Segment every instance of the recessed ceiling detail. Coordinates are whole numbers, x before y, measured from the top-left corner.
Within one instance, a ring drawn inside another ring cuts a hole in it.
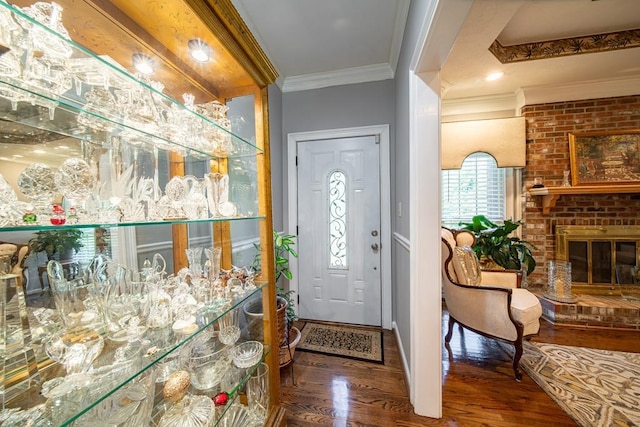
[[[640,29],[624,31],[599,34],[581,37],[567,38],[547,41],[506,46],[501,45],[496,39],[488,49],[501,63],[509,63],[589,53],[601,52],[640,47]]]

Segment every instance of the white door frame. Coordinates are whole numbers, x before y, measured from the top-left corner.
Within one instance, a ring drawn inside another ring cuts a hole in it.
[[[297,198],[298,183],[296,162],[297,148],[297,142],[375,135],[379,137],[380,143],[380,208],[381,232],[380,236],[381,246],[381,297],[382,305],[381,310],[382,328],[391,329],[392,321],[391,268],[391,240],[390,155],[389,124],[381,125],[292,133],[288,134],[287,160],[288,182],[288,212],[287,233],[296,235],[298,203]],[[290,269],[294,272],[293,278],[289,283],[289,289],[298,292],[298,260],[294,258],[289,258]]]

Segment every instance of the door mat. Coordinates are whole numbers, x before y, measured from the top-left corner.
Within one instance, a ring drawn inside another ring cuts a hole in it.
[[[350,325],[320,324],[322,323],[307,322],[304,326],[301,332],[302,336],[297,348],[302,351],[306,351],[384,364],[383,351],[383,347],[382,330],[370,329],[364,329]]]

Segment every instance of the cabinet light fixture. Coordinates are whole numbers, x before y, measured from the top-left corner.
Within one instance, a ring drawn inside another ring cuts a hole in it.
[[[203,63],[210,60],[211,53],[211,49],[205,42],[200,39],[193,39],[188,42],[188,46],[190,55],[195,61]]]
[[[132,55],[132,63],[135,69],[139,72],[146,75],[152,74],[154,72],[155,64],[152,58],[146,55],[140,53],[136,53]]]

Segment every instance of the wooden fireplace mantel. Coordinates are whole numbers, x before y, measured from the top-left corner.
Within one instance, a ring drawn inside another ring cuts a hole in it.
[[[584,186],[568,186],[532,188],[529,191],[532,196],[542,196],[543,215],[548,215],[555,205],[560,196],[565,195],[597,194],[634,193],[640,193],[640,185],[632,184],[634,185],[618,185],[614,186],[610,185]]]

